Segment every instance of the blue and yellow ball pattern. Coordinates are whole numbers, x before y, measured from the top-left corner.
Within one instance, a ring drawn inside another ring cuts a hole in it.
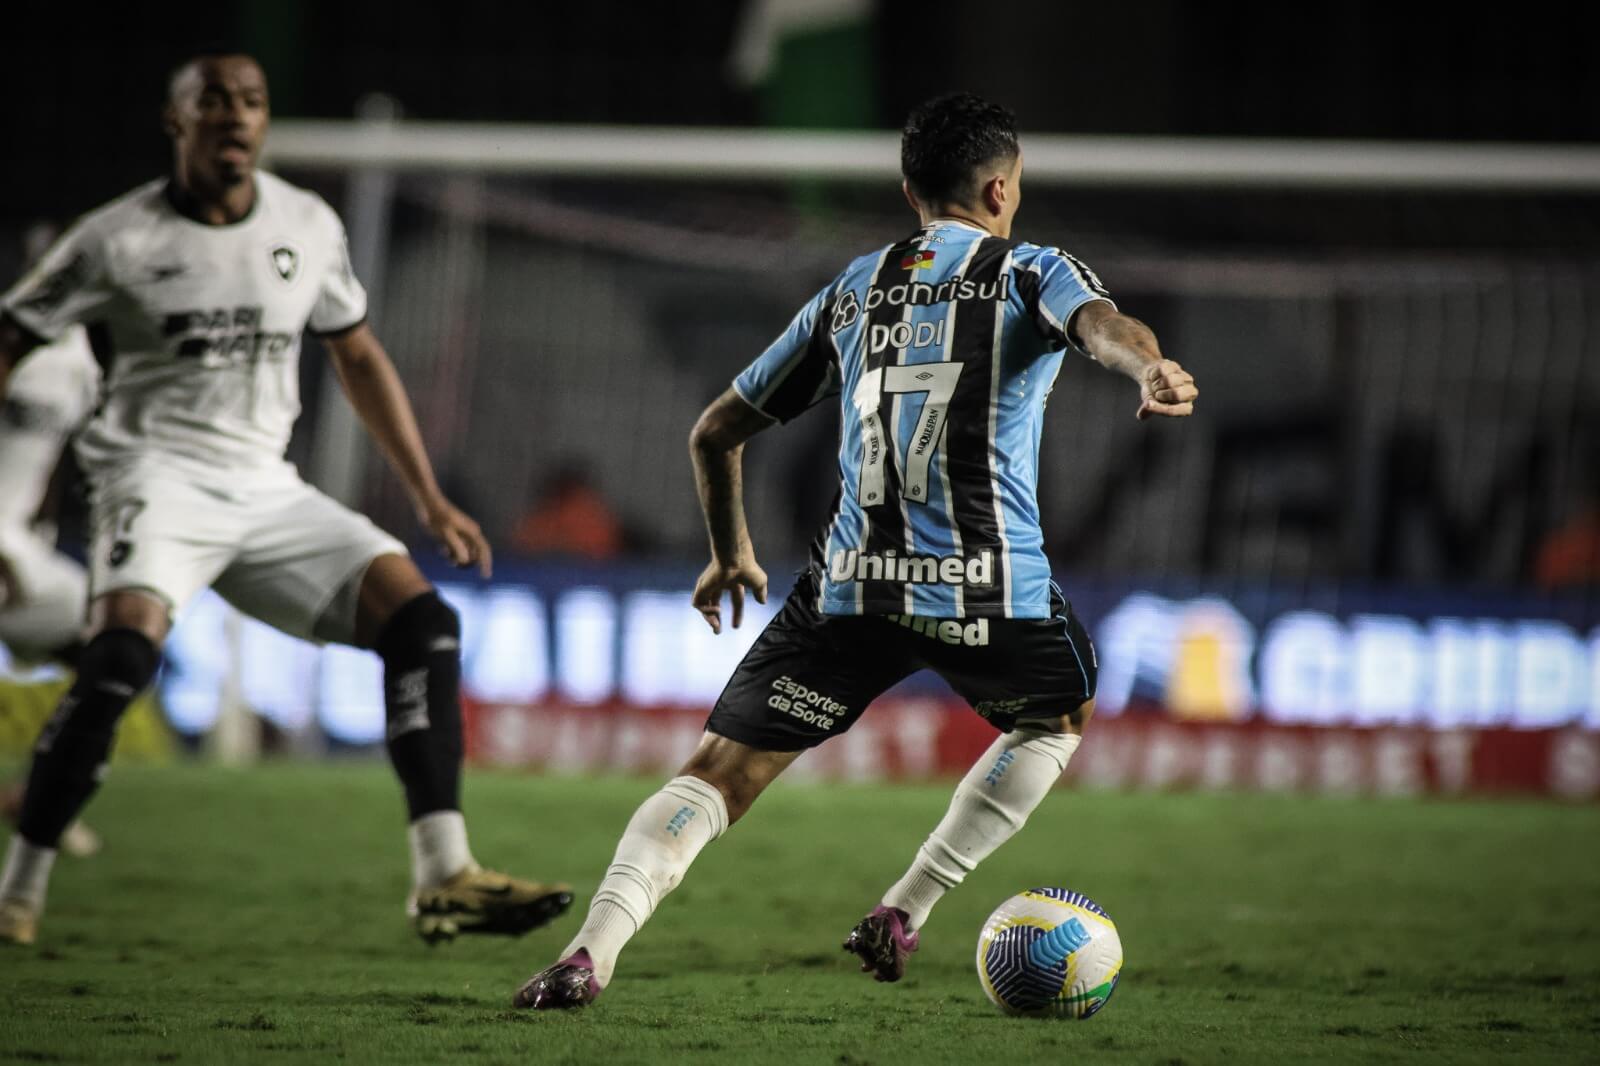
[[[1009,1014],[1086,1019],[1105,1007],[1116,987],[1124,957],[1116,926],[1104,909],[1085,895],[1062,888],[1036,888],[1013,896],[993,912],[980,933],[976,962],[980,981],[989,1000]]]

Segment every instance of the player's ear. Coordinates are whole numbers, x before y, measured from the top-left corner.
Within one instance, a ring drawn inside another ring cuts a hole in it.
[[[921,206],[907,179],[902,179],[902,190],[906,200],[914,212],[920,215],[921,211]]]
[[[997,174],[989,179],[983,187],[981,199],[984,207],[992,214],[997,216],[1003,214],[1011,192],[1005,174]]]
[[[164,133],[170,138],[176,138],[179,132],[179,124],[175,105],[170,100],[161,108],[161,126]]]

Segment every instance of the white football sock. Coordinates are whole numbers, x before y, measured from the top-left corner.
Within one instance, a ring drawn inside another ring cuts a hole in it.
[[[415,889],[423,890],[437,887],[464,870],[476,866],[469,848],[464,816],[460,811],[444,810],[428,813],[408,826],[408,840],[411,854],[413,885]]]
[[[698,778],[683,776],[673,779],[640,806],[631,819],[617,847],[614,859],[594,896],[586,920],[561,957],[568,956],[581,948],[588,951],[602,986],[610,980],[619,951],[644,924],[665,895],[677,886],[700,850],[728,828],[728,812],[719,789]]]
[[[29,903],[37,910],[43,911],[50,873],[58,852],[53,848],[39,847],[26,840],[19,834],[13,834],[0,875],[0,899],[20,899]]]
[[[907,912],[909,930],[921,928],[934,904],[998,847],[1014,835],[1060,777],[1082,737],[1074,733],[1058,734],[1020,727],[999,737],[959,783],[945,816],[919,849],[911,868],[884,894],[883,904]]]

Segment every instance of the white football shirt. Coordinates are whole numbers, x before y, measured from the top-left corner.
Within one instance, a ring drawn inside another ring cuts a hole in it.
[[[26,529],[40,506],[63,447],[93,411],[100,388],[100,372],[83,328],[72,327],[53,343],[33,350],[12,369],[0,413],[0,529]]]
[[[298,362],[302,332],[337,333],[358,325],[366,315],[366,295],[351,267],[342,222],[325,200],[266,172],[256,171],[256,201],[247,217],[231,225],[207,226],[180,214],[168,200],[166,179],[151,182],[81,218],[0,301],[0,307],[41,338],[54,340],[75,323],[104,322],[113,349],[103,408],[77,440],[79,460],[89,475],[148,456],[211,472],[239,474],[279,466],[299,409]]]

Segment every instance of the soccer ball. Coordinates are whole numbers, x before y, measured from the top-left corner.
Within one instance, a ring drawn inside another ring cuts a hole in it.
[[[1064,888],[1036,888],[1011,897],[992,913],[980,933],[976,959],[978,975],[987,997],[1004,1012],[1017,1015],[1088,1018],[1104,1007],[1114,992],[1123,962],[1123,951],[1115,924],[1100,906],[1084,895]]]

